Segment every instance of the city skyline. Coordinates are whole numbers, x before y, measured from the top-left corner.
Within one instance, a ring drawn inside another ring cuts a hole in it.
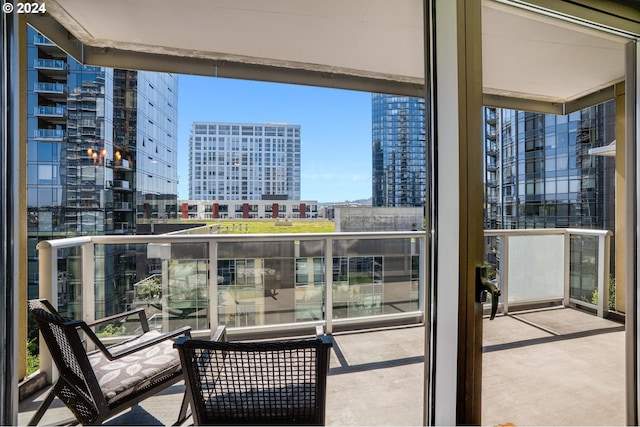
[[[301,125],[301,199],[323,202],[338,202],[348,200],[365,199],[371,196],[371,93],[291,85],[185,75],[179,75],[178,118],[178,200],[188,199],[188,149],[190,128],[193,122],[233,122],[256,123],[276,122]]]

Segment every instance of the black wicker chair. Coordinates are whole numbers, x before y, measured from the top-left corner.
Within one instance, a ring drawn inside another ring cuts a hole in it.
[[[139,309],[102,319],[88,324],[80,320],[70,320],[61,316],[46,299],[29,300],[29,309],[36,321],[43,338],[59,371],[59,378],[29,423],[34,426],[38,423],[56,396],[71,410],[79,423],[92,425],[101,424],[111,417],[183,379],[179,356],[173,346],[174,338],[181,336],[190,336],[190,327],[185,327],[163,334],[157,331],[150,331],[144,309]],[[95,334],[91,327],[129,317],[138,315],[143,334],[107,348]],[[184,399],[177,422],[182,422],[186,419],[188,402]],[[85,343],[91,341],[98,350],[86,352]]]
[[[185,376],[186,390],[193,414],[195,425],[231,425],[235,424],[258,425],[283,425],[290,424],[323,425],[325,420],[326,380],[332,343],[331,338],[323,334],[320,327],[316,339],[300,339],[285,341],[245,342],[222,342],[225,336],[224,325],[216,331],[211,341],[180,338],[174,343],[179,352]]]

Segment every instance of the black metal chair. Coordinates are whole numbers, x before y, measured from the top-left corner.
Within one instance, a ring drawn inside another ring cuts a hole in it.
[[[195,425],[230,425],[234,424],[261,425],[284,425],[289,424],[324,425],[326,397],[326,379],[329,368],[330,351],[332,344],[331,338],[323,334],[322,329],[318,328],[316,338],[281,341],[241,342],[224,342],[225,328],[219,327],[211,341],[180,338],[174,343],[179,352],[185,376],[186,389]]]
[[[157,331],[150,331],[144,309],[139,309],[104,318],[90,324],[80,320],[70,320],[61,316],[46,299],[29,300],[29,310],[33,315],[59,372],[59,378],[28,424],[36,426],[56,396],[71,410],[80,424],[100,424],[115,415],[183,379],[182,370],[178,353],[173,347],[174,339],[180,336],[190,336],[190,327],[185,327],[163,334]],[[131,316],[138,316],[143,334],[107,348],[100,340],[91,327],[116,321]],[[187,416],[187,402],[184,398],[177,422],[183,422]],[[84,345],[88,342],[93,343],[98,350],[87,352]]]

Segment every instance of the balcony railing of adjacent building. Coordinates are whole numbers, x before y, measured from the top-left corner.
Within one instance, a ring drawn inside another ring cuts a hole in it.
[[[34,68],[44,70],[66,71],[67,65],[65,61],[60,60],[48,59],[36,58],[34,61]]]
[[[67,91],[67,85],[60,83],[56,83],[38,82],[34,84],[34,91],[38,93],[47,93],[65,95],[66,97]]]
[[[60,118],[65,116],[66,111],[65,107],[61,106],[35,106],[34,109],[34,113],[36,116],[55,117],[60,117]]]
[[[56,46],[55,44],[45,37],[39,34],[35,34],[37,35],[34,35],[34,44],[37,45],[52,46]]]
[[[274,334],[290,333],[319,324],[329,332],[340,329],[370,327],[391,322],[418,323],[424,320],[426,272],[426,235],[421,232],[402,232],[248,235],[213,234],[211,225],[184,232],[157,236],[91,236],[45,241],[38,244],[40,296],[53,301],[65,316],[89,320],[137,307],[145,307],[156,328],[167,330],[186,325],[192,326],[194,336],[206,336],[217,324],[225,324],[237,335],[267,332]],[[495,276],[503,293],[502,312],[518,304],[551,303],[584,305],[605,315],[607,300],[609,231],[554,229],[550,230],[512,230],[486,231],[487,263],[495,268]],[[41,356],[42,371],[51,370],[51,362],[45,351]],[[125,323],[114,328],[123,336],[134,334]]]
[[[65,136],[66,132],[61,129],[36,129],[34,132],[34,138],[41,140],[62,140]]]

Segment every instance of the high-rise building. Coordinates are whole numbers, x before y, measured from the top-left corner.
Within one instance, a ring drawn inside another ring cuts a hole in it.
[[[177,213],[177,75],[119,70],[81,65],[44,37],[30,28],[28,33],[27,124],[27,180],[29,275],[29,298],[38,296],[38,266],[36,244],[42,240],[96,234],[135,234],[137,220],[144,218],[166,217]],[[96,309],[98,314],[107,314],[115,312],[136,275],[135,253],[123,246],[96,246],[96,262],[113,258],[119,262],[104,262],[118,267],[101,269],[101,275],[96,278]],[[82,288],[81,275],[70,267],[80,254],[60,253],[58,307],[63,311],[72,311]]]
[[[427,170],[426,166],[425,127],[425,99],[392,95],[372,94],[372,206],[398,207],[421,206],[425,205]]]
[[[614,158],[590,154],[589,150],[607,145],[615,141],[615,102],[610,101],[566,115],[554,115],[485,107],[485,150],[486,172],[485,227],[494,229],[509,228],[556,228],[572,227],[583,228],[614,229]]]
[[[301,149],[300,126],[281,123],[250,124],[246,123],[216,123],[194,122],[192,126],[189,144],[189,200],[260,200],[264,197],[286,197],[290,200],[300,200],[300,155]]]

